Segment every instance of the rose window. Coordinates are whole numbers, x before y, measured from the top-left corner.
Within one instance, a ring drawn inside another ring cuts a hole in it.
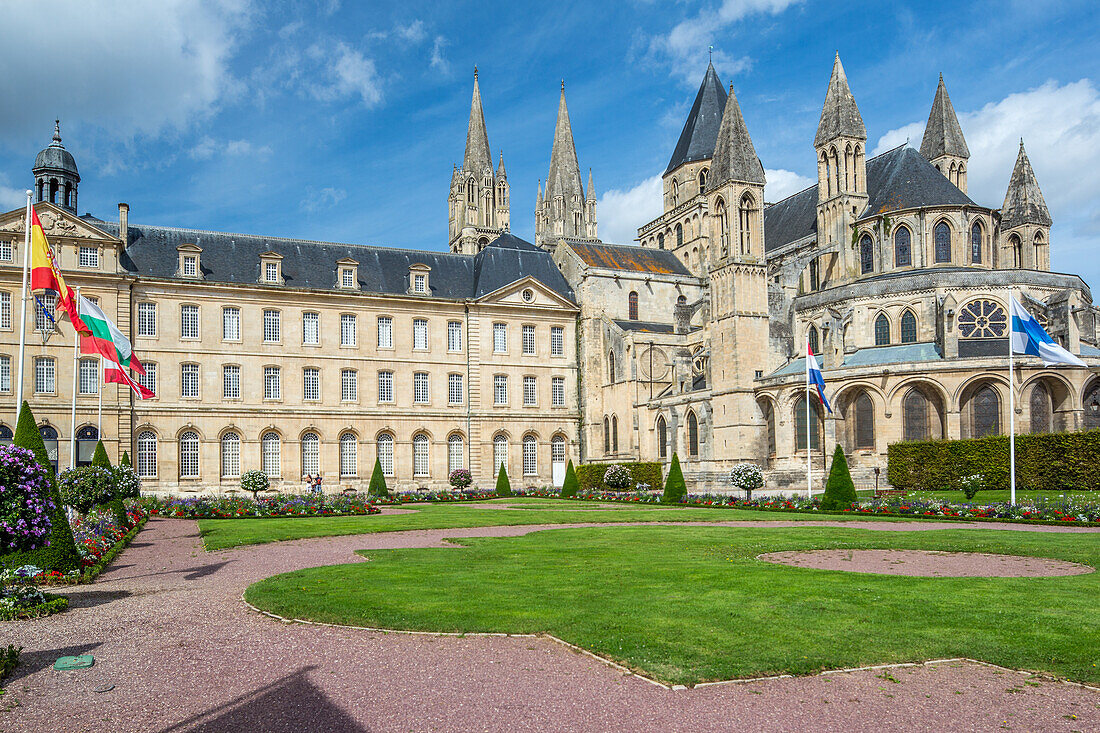
[[[1004,337],[1007,332],[1007,318],[1003,307],[994,301],[983,299],[970,302],[961,309],[958,318],[958,327],[961,336],[965,338],[989,338]]]

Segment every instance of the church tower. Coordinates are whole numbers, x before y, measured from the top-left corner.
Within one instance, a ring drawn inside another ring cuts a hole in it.
[[[1001,266],[1050,271],[1049,237],[1052,220],[1021,139],[1018,155],[1010,180],[1001,212]]]
[[[35,180],[35,202],[48,201],[76,213],[77,209],[77,190],[80,178],[74,157],[63,147],[59,127],[59,120],[55,120],[55,129],[51,144],[37,154],[32,172]]]
[[[509,188],[506,177],[502,153],[495,174],[488,141],[478,81],[478,73],[475,67],[473,91],[464,159],[461,167],[456,166],[453,171],[449,199],[449,250],[454,253],[475,254],[491,241],[509,228]]]
[[[859,264],[849,244],[851,230],[850,226],[868,205],[865,156],[866,130],[838,54],[835,60],[814,143],[818,164],[818,247],[839,246],[842,271],[854,273]]]
[[[553,241],[560,238],[597,239],[596,204],[591,172],[589,176],[589,193],[586,197],[582,181],[564,93],[565,85],[562,81],[557,120],[546,187],[536,205],[536,244],[549,247]]]
[[[947,91],[941,74],[934,100],[925,129],[920,148],[920,153],[963,192],[967,193],[967,175],[966,171],[969,151],[955,112]]]

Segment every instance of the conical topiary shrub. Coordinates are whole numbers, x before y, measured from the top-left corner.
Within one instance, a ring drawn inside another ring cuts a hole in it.
[[[673,453],[672,461],[667,477],[661,501],[664,503],[679,503],[686,493],[686,485],[678,459],[677,453]]]
[[[560,495],[563,498],[571,498],[576,497],[580,487],[571,458],[568,463]]]
[[[377,457],[369,484],[368,491],[368,496],[387,497],[389,492],[386,483],[384,474],[379,460]]]
[[[127,527],[128,523],[128,519],[122,497],[117,491],[113,491],[112,499],[104,505],[99,508],[102,510],[108,510],[113,513],[116,523],[123,527]],[[98,440],[93,456],[92,465],[108,469],[113,474],[113,468],[102,440]]]
[[[857,499],[853,482],[851,478],[843,448],[838,444],[834,452],[832,464],[821,503],[821,509],[826,510],[847,510]]]
[[[104,446],[102,440],[99,440],[94,451],[93,457],[91,465],[104,468],[111,469],[112,466]]]
[[[504,464],[501,463],[497,479],[495,491],[496,495],[500,497],[507,497],[512,495],[510,484]]]
[[[120,461],[120,465],[125,466],[131,466],[131,461],[128,452],[124,451],[124,452]]]
[[[80,568],[80,561],[65,510],[56,486],[56,476],[29,405],[24,400],[19,414],[13,444],[32,450],[37,461],[45,468],[49,478],[51,499],[55,509],[50,512],[51,526],[49,545],[35,550],[4,555],[1,562],[4,566],[15,567],[29,564],[45,569],[66,572]]]

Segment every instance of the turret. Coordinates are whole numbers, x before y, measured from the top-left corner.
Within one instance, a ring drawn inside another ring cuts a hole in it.
[[[74,157],[63,147],[59,126],[59,120],[55,120],[55,129],[51,144],[37,154],[32,172],[35,180],[35,202],[49,201],[75,213],[77,209],[77,191],[80,178]]]
[[[710,259],[711,265],[728,260],[763,262],[763,200],[765,174],[746,126],[739,103],[731,85],[717,135],[707,186],[708,208],[712,215],[711,219],[713,231]]]
[[[1049,236],[1052,220],[1021,139],[1017,159],[1010,180],[1001,212],[1001,261],[1005,266],[1041,270],[1050,270]]]
[[[966,142],[941,74],[920,147],[920,153],[963,192],[967,193],[967,164],[969,152]]]

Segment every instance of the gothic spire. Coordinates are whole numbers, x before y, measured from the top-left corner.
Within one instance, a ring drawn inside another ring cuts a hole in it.
[[[589,169],[588,181],[586,189],[586,201],[594,201],[596,200],[594,184],[593,179],[592,168]]]
[[[845,72],[838,53],[837,52],[814,144],[817,147],[841,136],[866,140],[866,130],[853,95],[849,87]]]
[[[503,159],[503,152],[501,149],[499,156],[499,164],[497,168],[497,177],[501,179],[506,178],[506,172]]]
[[[536,200],[538,208],[539,206],[540,208],[543,200],[543,195],[541,181],[540,179],[538,183],[537,198]]]
[[[563,196],[566,201],[570,201],[573,195],[577,195],[580,200],[584,200],[584,194],[577,156],[566,103],[564,82],[562,82],[558,113],[545,194],[547,199],[552,199],[557,196]]]
[[[943,80],[942,74],[940,74],[939,83],[925,129],[919,152],[927,159],[931,160],[946,155],[969,158],[969,151]]]
[[[719,127],[726,104],[727,94],[712,64],[708,64],[707,69],[664,175],[686,163],[708,159],[713,156]]]
[[[1035,224],[1047,227],[1051,226],[1052,220],[1021,139],[1018,155],[1010,180],[1001,212],[1001,229],[1005,230],[1025,224]]]
[[[764,171],[755,150],[741,112],[738,101],[731,85],[717,135],[708,183],[708,188],[713,188],[731,180],[761,184],[765,183]]]
[[[474,83],[463,168],[468,173],[482,174],[487,171],[492,172],[491,153],[488,142],[476,67],[474,73]]]

